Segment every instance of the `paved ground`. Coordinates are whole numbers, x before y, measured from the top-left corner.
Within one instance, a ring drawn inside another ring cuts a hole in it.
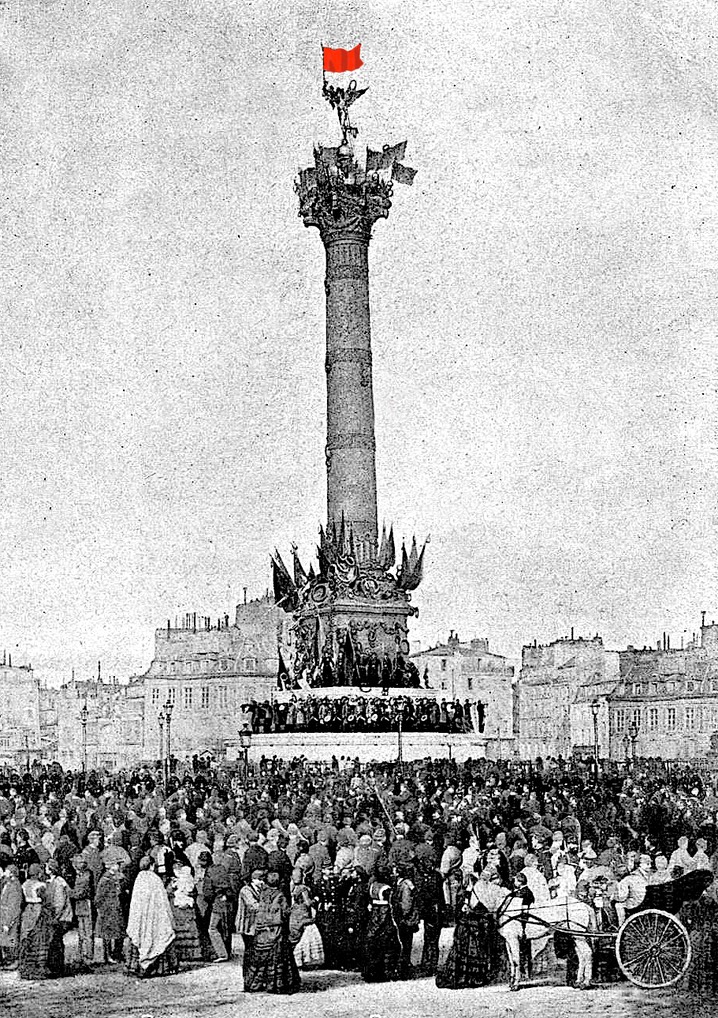
[[[707,1018],[717,1013],[716,1002],[698,1000],[680,992],[639,990],[627,984],[618,984],[586,993],[564,987],[562,966],[555,967],[542,983],[528,986],[515,993],[502,986],[468,990],[438,990],[432,980],[421,978],[410,982],[366,985],[358,974],[322,971],[303,974],[303,990],[292,997],[243,994],[239,961],[188,970],[175,976],[142,981],[124,975],[120,967],[98,965],[92,974],[42,982],[20,981],[16,973],[0,972],[0,1015],[4,1018],[204,1018],[372,1018],[434,1018],[438,1016],[509,1018],[562,1018],[567,1015],[588,1018],[670,1018],[677,1015]]]

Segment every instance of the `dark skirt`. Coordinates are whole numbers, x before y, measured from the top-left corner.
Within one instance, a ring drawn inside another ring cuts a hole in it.
[[[21,979],[36,980],[51,978],[52,973],[48,964],[48,958],[51,954],[55,923],[51,921],[48,910],[40,904],[31,903],[26,906],[21,922],[19,953],[19,974]]]
[[[281,930],[265,934],[260,931],[255,937],[250,950],[245,955],[243,970],[244,978],[244,991],[249,992],[264,992],[280,994],[291,994],[300,989],[301,979],[287,935]]]
[[[366,982],[380,982],[397,978],[401,949],[398,932],[392,918],[390,905],[374,906],[369,914],[365,937],[362,976]]]
[[[141,978],[148,978],[173,974],[179,972],[179,965],[174,942],[156,959],[145,969],[141,968],[139,962],[139,953],[137,947],[128,939],[126,966],[125,972],[129,975],[135,975]]]
[[[493,915],[480,906],[469,914],[459,913],[452,945],[445,963],[437,970],[436,985],[442,988],[460,988],[484,986],[504,975],[506,966],[504,949]]]
[[[178,961],[194,962],[203,960],[203,955],[194,907],[179,908],[172,906],[176,936],[174,944]]]
[[[692,960],[685,981],[685,987],[689,992],[710,997],[718,996],[718,905],[713,900],[703,897],[697,901],[688,903],[682,907],[678,917],[685,924],[689,931],[692,950]]]

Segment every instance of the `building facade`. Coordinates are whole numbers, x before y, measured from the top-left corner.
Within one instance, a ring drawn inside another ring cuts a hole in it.
[[[545,645],[533,644],[522,648],[522,662],[518,686],[519,754],[524,758],[570,756],[575,750],[594,751],[597,743],[599,756],[606,757],[609,752],[609,718],[608,697],[618,682],[618,654],[606,650],[600,636],[573,639],[573,635]]]
[[[135,680],[142,684],[144,716],[142,758],[148,760],[160,759],[161,712],[168,701],[171,705],[170,746],[172,755],[182,759],[203,751],[222,757],[227,744],[236,742],[241,724],[241,705],[252,699],[270,699],[277,687],[278,651],[288,638],[289,616],[276,606],[273,598],[268,595],[263,598],[238,605],[233,625],[227,615],[213,626],[209,618],[185,616],[184,625],[159,629],[155,632],[155,653],[147,672]]]
[[[80,770],[85,762],[88,770],[99,768],[113,769],[131,766],[140,761],[143,753],[144,697],[143,684],[136,681],[128,683],[73,680],[58,689],[42,690],[40,715],[45,759],[59,762],[64,769]],[[83,725],[83,707],[88,711]]]
[[[4,654],[0,670],[0,763],[9,764],[20,764],[41,756],[42,746],[40,737],[39,684],[30,665],[13,666],[10,659]]]
[[[669,759],[698,758],[718,749],[718,625],[714,622],[705,625],[705,619],[696,638],[683,648],[670,648],[665,638],[654,648],[628,648],[620,653],[620,680],[610,700],[611,754],[615,760],[633,756],[658,757]]]
[[[513,706],[513,688],[514,670],[503,656],[490,652],[488,639],[476,638],[464,643],[452,629],[446,643],[414,653],[411,659],[419,671],[422,684],[434,690],[438,699],[470,701],[484,703],[484,737],[503,743],[508,753],[513,744],[514,737]]]

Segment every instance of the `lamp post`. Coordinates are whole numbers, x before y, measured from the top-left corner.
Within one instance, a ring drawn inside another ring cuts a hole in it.
[[[627,763],[629,759],[629,749],[631,742],[628,732],[624,736],[622,741],[624,746],[624,754],[625,762]]]
[[[89,713],[86,700],[80,712],[80,720],[82,728],[82,768],[84,774],[87,770],[87,725]]]
[[[165,711],[166,741],[166,780],[169,780],[171,769],[171,718],[174,704],[168,699],[164,705]]]
[[[246,721],[239,733],[240,746],[243,754],[243,779],[246,783],[248,771],[248,756],[252,741],[253,732]]]
[[[399,705],[397,718],[398,724],[398,765],[399,773],[403,775],[403,726],[404,706],[403,703]]]
[[[164,761],[164,751],[165,747],[164,736],[164,730],[165,718],[164,709],[161,709],[158,716],[159,732],[159,757],[161,768],[163,775],[165,770]]]
[[[636,758],[636,744],[639,733],[639,728],[636,722],[632,720],[629,730],[631,745],[631,758],[634,762]]]
[[[599,701],[592,701],[591,708],[593,719],[594,749],[594,755],[597,767],[599,762],[599,748],[598,725],[598,720],[600,709]]]

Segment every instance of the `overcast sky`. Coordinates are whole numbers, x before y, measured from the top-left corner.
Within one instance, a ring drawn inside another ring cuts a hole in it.
[[[716,549],[718,545],[716,352],[718,51],[714,0],[642,0],[338,4],[224,0],[6,0],[0,7],[2,73],[0,77],[0,325],[3,363],[0,624],[1,644],[51,681],[97,668],[124,677],[149,665],[154,628],[188,609],[216,617],[269,584],[268,554],[295,541],[307,559],[325,512],[323,254],[319,237],[299,220],[292,179],[318,139],[336,145],[337,123],[321,97],[320,45],[361,46],[369,92],[354,108],[361,146],[408,140],[406,162],[419,170],[413,189],[397,186],[390,220],[377,223],[370,253],[379,511],[400,536],[432,534],[412,637],[431,644],[450,630],[489,637],[492,649],[517,657],[524,642],[599,631],[613,648],[697,629],[701,608],[718,616]]]

